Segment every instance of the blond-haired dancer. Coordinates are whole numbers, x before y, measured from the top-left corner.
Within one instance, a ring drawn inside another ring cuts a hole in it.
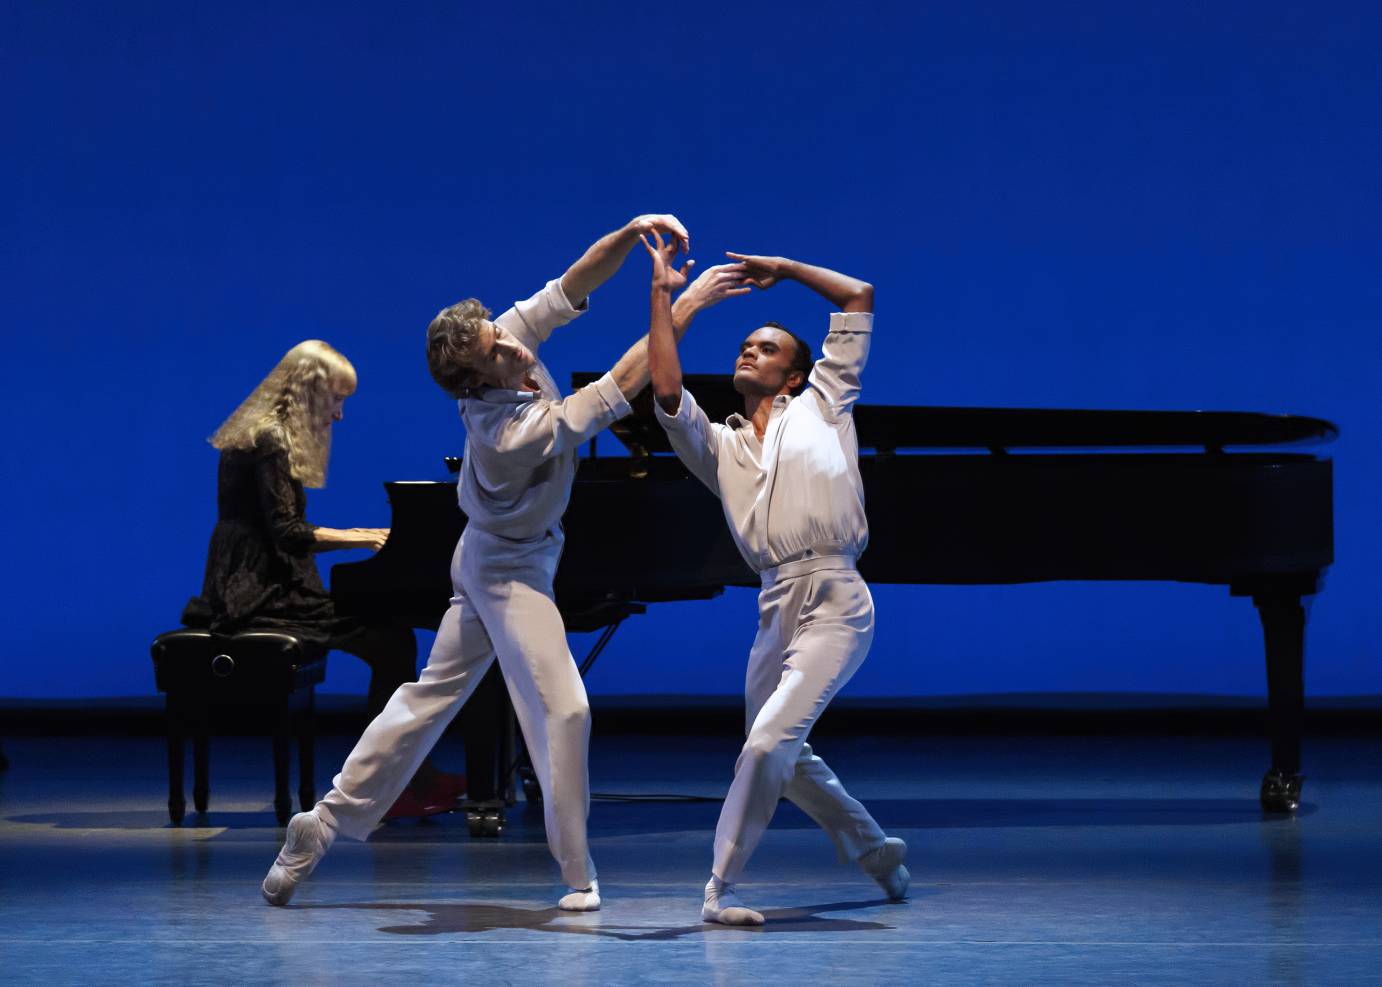
[[[783,795],[799,806],[831,836],[842,859],[855,860],[894,900],[906,896],[905,842],[888,836],[805,741],[818,717],[863,662],[874,632],[873,599],[854,565],[868,541],[852,411],[871,339],[873,289],[869,284],[829,270],[781,258],[730,254],[744,269],[743,283],[765,290],[780,280],[797,280],[842,310],[832,315],[822,357],[812,365],[808,344],[776,323],[756,329],[740,344],[733,378],[745,408],[722,425],[711,422],[683,386],[669,296],[680,280],[659,237],[657,249],[643,240],[653,259],[650,354],[656,412],[681,460],[719,497],[737,547],[762,580],[758,633],[750,654],[746,680],[747,734],[717,826],[712,873],[704,893],[702,920],[737,925],[761,925],[764,916],[741,903],[734,888]]]
[[[266,899],[283,905],[339,833],[365,839],[420,758],[429,750],[497,655],[543,792],[547,841],[569,891],[558,902],[563,910],[586,911],[600,908],[599,886],[587,845],[589,706],[553,597],[553,579],[564,540],[560,519],[569,499],[579,445],[630,410],[627,401],[648,384],[647,340],[639,340],[600,380],[565,398],[535,353],[552,331],[586,311],[588,295],[618,269],[642,232],[663,232],[685,247],[688,233],[673,215],[641,216],[597,241],[565,274],[495,318],[474,298],[443,309],[428,328],[428,363],[435,381],[458,401],[467,436],[458,498],[469,520],[452,560],[453,598],[419,682],[401,687],[366,731],[335,780],[335,786],[313,811],[293,817],[284,849],[263,884]],[[677,318],[682,330],[695,312],[736,289],[742,273],[734,264],[708,270],[680,302]]]

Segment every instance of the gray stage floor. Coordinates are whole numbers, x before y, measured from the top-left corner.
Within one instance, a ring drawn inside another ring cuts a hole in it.
[[[340,841],[289,909],[264,906],[256,889],[282,838],[269,811],[268,744],[234,737],[213,744],[211,812],[180,829],[168,826],[162,744],[150,739],[11,739],[5,744],[14,766],[0,778],[0,982],[9,983],[366,983],[429,979],[504,984],[1109,983],[1382,983],[1382,739],[1310,742],[1305,806],[1297,819],[1263,817],[1254,800],[1266,744],[1237,738],[823,738],[819,750],[890,831],[909,840],[914,880],[910,902],[890,904],[853,868],[835,863],[829,842],[796,810],[784,804],[747,877],[746,898],[769,917],[763,930],[734,930],[700,924],[697,913],[718,804],[595,801],[590,833],[607,905],[598,915],[567,915],[552,908],[561,889],[536,816],[516,806],[500,840],[472,840],[461,818],[385,827],[366,845]],[[597,737],[591,769],[597,792],[721,795],[737,747],[732,738]],[[349,739],[324,738],[318,755],[324,774],[340,761]]]

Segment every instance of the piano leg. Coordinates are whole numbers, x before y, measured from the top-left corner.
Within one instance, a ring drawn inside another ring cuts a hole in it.
[[[1299,591],[1293,588],[1277,588],[1253,593],[1254,603],[1258,610],[1264,633],[1268,686],[1268,726],[1271,745],[1271,767],[1263,779],[1260,796],[1264,810],[1275,812],[1295,812],[1299,805],[1302,780],[1301,769],[1301,740],[1304,718],[1303,658],[1304,650],[1305,611]]]
[[[518,767],[518,772],[527,805],[531,808],[540,805],[543,799],[543,794],[534,769],[525,749],[520,756]]]
[[[314,749],[315,727],[315,700],[314,687],[308,685],[302,707],[297,711],[295,729],[299,758],[299,786],[298,793],[300,810],[305,812],[310,810],[315,804],[315,776]]]
[[[498,764],[502,706],[507,696],[497,661],[487,672],[462,711],[462,730],[466,764],[467,791],[468,801],[475,802],[495,801],[498,796],[500,768]]]
[[[502,674],[496,661],[488,671],[466,704],[461,714],[468,790],[464,808],[470,834],[479,837],[496,837],[502,834],[504,822],[502,797],[506,787],[505,774],[510,769],[501,733],[505,726],[509,700]]]
[[[171,822],[179,826],[184,819],[186,804],[184,791],[186,724],[184,705],[181,699],[169,692],[165,705],[167,728],[167,750],[169,785],[168,809]]]
[[[206,813],[209,802],[209,753],[210,709],[204,704],[199,706],[192,720],[194,726],[193,743],[193,802],[197,813]]]
[[[286,825],[291,815],[292,805],[290,794],[289,775],[292,729],[292,714],[290,704],[286,696],[278,711],[273,738],[274,796],[274,807],[277,820],[280,825]]]

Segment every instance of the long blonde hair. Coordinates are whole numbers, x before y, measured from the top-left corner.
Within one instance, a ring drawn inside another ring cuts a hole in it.
[[[286,450],[292,476],[308,487],[319,488],[325,485],[332,431],[329,418],[322,419],[335,393],[353,393],[358,376],[349,361],[329,344],[319,340],[306,340],[293,347],[208,440],[217,450],[251,450],[267,438]]]

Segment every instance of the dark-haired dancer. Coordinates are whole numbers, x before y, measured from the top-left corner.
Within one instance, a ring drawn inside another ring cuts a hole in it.
[[[796,280],[842,310],[832,315],[821,358],[812,365],[809,345],[775,322],[757,329],[740,344],[733,381],[744,402],[744,415],[732,414],[724,425],[712,423],[683,386],[669,297],[678,280],[670,264],[676,248],[657,246],[644,242],[654,260],[649,356],[657,413],[679,457],[720,499],[737,547],[762,580],[759,627],[746,675],[746,738],[716,829],[712,875],[705,889],[702,919],[732,925],[761,925],[764,916],[743,905],[733,888],[770,821],[779,799],[785,794],[833,838],[841,858],[856,861],[894,900],[905,897],[909,883],[903,840],[889,837],[806,742],[815,721],[864,660],[874,631],[872,598],[855,565],[868,540],[852,413],[871,339],[873,289],[869,284],[829,270],[778,257],[728,255],[745,267],[744,282],[765,290],[781,280]]]
[[[553,330],[585,312],[587,297],[619,268],[642,233],[661,231],[685,246],[687,231],[673,215],[641,216],[597,241],[563,276],[495,318],[474,298],[440,311],[427,330],[427,356],[432,377],[458,401],[467,436],[458,498],[468,520],[452,562],[453,597],[419,681],[401,686],[349,755],[332,789],[311,812],[297,814],[289,824],[286,843],[262,885],[270,904],[284,905],[328,849],[337,833],[364,840],[497,656],[542,789],[547,839],[569,890],[558,902],[563,910],[586,911],[600,908],[599,889],[587,842],[589,705],[553,596],[553,579],[564,541],[560,520],[569,499],[579,445],[629,411],[628,401],[648,384],[647,339],[638,341],[601,379],[564,399],[535,352]],[[682,331],[697,310],[741,289],[742,267],[724,264],[706,271],[678,302],[677,318]]]

